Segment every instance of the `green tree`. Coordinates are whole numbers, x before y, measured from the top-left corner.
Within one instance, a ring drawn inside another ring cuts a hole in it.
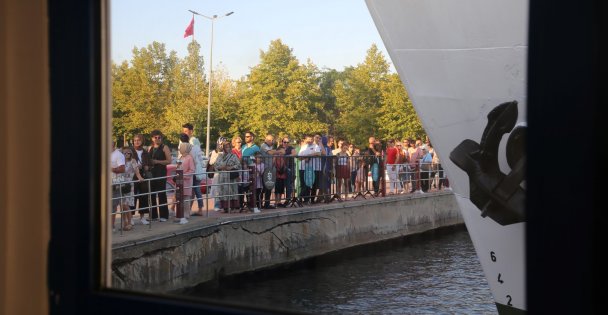
[[[235,130],[234,125],[238,125],[240,117],[238,110],[239,104],[239,100],[237,90],[237,82],[230,79],[226,70],[223,66],[219,65],[214,67],[212,91],[211,125],[210,140],[214,144],[214,140],[221,136],[232,138],[233,135],[238,134],[238,129]]]
[[[340,72],[334,69],[324,69],[320,74],[319,81],[320,81],[319,85],[321,92],[321,101],[323,105],[323,109],[319,114],[321,119],[328,124],[328,132],[333,135],[342,136],[341,131],[336,128],[336,121],[339,115],[339,110],[336,104],[336,98],[334,91],[336,82],[344,78],[343,72]]]
[[[251,130],[260,135],[271,133],[277,135],[287,134],[292,135],[299,135],[312,132],[323,132],[327,130],[327,124],[322,121],[319,113],[323,110],[323,105],[320,100],[320,92],[317,67],[309,61],[302,66],[292,53],[292,49],[278,39],[271,42],[268,50],[260,52],[260,63],[253,67],[247,81],[247,90],[241,104],[244,108],[242,120],[245,128]]]
[[[170,64],[174,65],[170,74],[170,101],[164,113],[164,121],[165,119],[164,131],[172,142],[177,142],[178,137],[182,130],[182,125],[187,122],[192,123],[195,128],[195,136],[200,139],[206,134],[207,90],[208,85],[205,81],[203,57],[200,54],[200,45],[195,40],[188,45],[188,56],[182,60],[178,58],[172,53],[169,59]]]
[[[130,97],[127,92],[127,86],[129,83],[126,78],[130,69],[127,61],[125,61],[119,65],[113,63],[111,67],[112,85],[112,134],[114,138],[121,138],[121,136],[132,132],[135,133],[139,131],[131,128],[130,114],[132,110],[131,105]]]
[[[389,74],[389,64],[375,44],[368,50],[364,62],[354,67],[347,68],[344,74],[344,78],[336,83],[334,91],[339,115],[336,123],[337,127],[345,136],[356,144],[361,145],[366,144],[368,136],[380,136],[379,131],[379,111],[382,105],[382,87],[386,80]]]
[[[389,72],[389,63],[374,44],[370,47],[363,62],[354,67],[348,67],[341,71],[330,69],[319,70],[312,60],[302,64],[293,55],[292,49],[278,39],[271,42],[267,51],[260,51],[260,62],[252,68],[250,74],[238,80],[232,80],[220,64],[213,73],[210,139],[212,147],[218,136],[232,137],[249,129],[259,135],[269,134],[299,136],[305,133],[328,133],[348,139],[359,145],[366,144],[368,136],[373,135],[381,139],[424,136],[424,131],[398,76]],[[206,78],[199,44],[194,40],[188,46],[188,55],[181,60],[173,50],[167,55],[164,44],[155,41],[142,49],[134,48],[132,61],[112,65],[113,135],[120,139],[125,135],[130,139],[134,133],[148,133],[154,129],[161,129],[170,142],[176,143],[183,123],[190,122],[195,126],[195,134],[205,146],[206,135],[208,94],[209,83]]]
[[[113,87],[113,118],[115,122],[113,126],[114,137],[122,138],[122,133],[128,133],[130,139],[134,133],[148,133],[154,129],[161,129],[167,125],[164,114],[169,105],[172,85],[171,74],[175,65],[175,57],[171,61],[167,56],[164,43],[153,42],[145,48],[138,49],[136,46],[133,50],[133,56],[130,66],[126,62],[118,66],[112,65]]]
[[[382,96],[382,105],[379,114],[379,130],[380,136],[384,139],[401,139],[404,137],[413,138],[425,136],[425,132],[408,96],[404,86],[399,78],[398,74],[390,74],[385,83],[381,88]]]

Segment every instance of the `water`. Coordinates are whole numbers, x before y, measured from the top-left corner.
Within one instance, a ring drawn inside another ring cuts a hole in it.
[[[227,278],[218,282],[202,284],[188,293],[195,296],[252,305],[318,314],[493,314],[497,312],[486,280],[468,234],[464,228],[451,228],[393,241],[350,249],[286,267]]]

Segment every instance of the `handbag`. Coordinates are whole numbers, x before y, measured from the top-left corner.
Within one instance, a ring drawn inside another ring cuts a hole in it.
[[[276,171],[274,167],[270,166],[266,168],[265,169],[262,174],[263,183],[264,187],[268,190],[272,190],[274,188],[276,181]]]
[[[144,176],[141,176],[145,179],[149,179],[153,178],[153,176],[152,172],[148,170],[149,171],[144,171],[142,175]]]
[[[149,191],[149,185],[151,184],[149,180],[145,180],[138,183],[137,184],[137,189],[138,187],[140,193],[148,193]],[[140,175],[145,179],[152,179],[153,175],[151,171],[147,170],[147,171],[142,170],[144,169],[140,169]],[[135,176],[134,181],[136,178]]]
[[[209,178],[213,178],[214,176],[214,170],[215,172],[214,164],[208,164],[206,170],[208,179]]]

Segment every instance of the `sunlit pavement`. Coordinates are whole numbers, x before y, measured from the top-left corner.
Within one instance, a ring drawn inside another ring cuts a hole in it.
[[[213,210],[213,199],[210,199],[208,203],[211,208],[207,209],[206,201],[203,208],[202,216],[191,216],[186,224],[178,224],[179,220],[175,218],[175,213],[170,211],[170,218],[166,222],[152,221],[148,219],[148,215],[145,216],[151,223],[148,225],[142,225],[140,221],[140,216],[135,212],[133,219],[134,224],[132,229],[128,231],[120,231],[121,221],[120,216],[116,216],[115,231],[111,233],[111,241],[113,248],[132,245],[151,241],[160,237],[184,233],[189,231],[196,230],[206,226],[228,223],[234,219],[243,220],[253,219],[257,216],[275,215],[286,212],[309,210],[324,208],[333,208],[341,204],[362,203],[369,202],[370,200],[387,198],[404,198],[432,196],[437,194],[452,193],[450,190],[441,190],[433,189],[428,192],[423,194],[418,193],[392,194],[387,194],[386,197],[373,197],[368,193],[364,198],[360,196],[353,200],[351,196],[345,201],[341,201],[335,200],[330,203],[315,203],[310,205],[298,206],[289,206],[285,208],[267,209],[260,209],[261,213],[254,213],[248,210],[241,212],[234,210],[230,213],[226,213]],[[193,206],[193,211],[197,210],[196,202]]]

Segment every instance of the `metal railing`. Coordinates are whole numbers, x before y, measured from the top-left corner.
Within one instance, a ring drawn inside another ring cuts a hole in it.
[[[200,201],[206,203],[204,215],[207,219],[210,215],[209,209],[219,210],[210,204],[222,199],[220,211],[257,212],[261,209],[283,207],[301,207],[317,203],[327,203],[381,197],[388,195],[425,192],[450,186],[440,164],[422,162],[398,164],[386,164],[384,156],[266,156],[255,158],[243,157],[240,169],[234,170],[184,174],[182,169],[177,169],[175,175],[153,178],[147,178],[142,181],[130,180],[112,186],[131,185],[140,189],[131,189],[135,193],[125,195],[119,188],[115,188],[117,193],[111,200],[119,200],[120,208],[115,214],[120,216],[120,233],[123,233],[123,214],[139,211],[141,217],[149,212],[149,230],[155,218],[160,218],[161,207],[175,208],[175,219],[187,218],[190,211],[183,206],[192,208],[192,203]],[[184,185],[184,178],[201,175],[202,179],[199,185]],[[123,209],[123,198],[135,197],[135,209]],[[163,193],[172,197],[159,205]],[[204,191],[199,199],[194,192],[198,188]],[[184,195],[184,190],[193,190],[189,196]],[[157,189],[165,182],[164,189]],[[231,178],[230,173],[239,174]]]

